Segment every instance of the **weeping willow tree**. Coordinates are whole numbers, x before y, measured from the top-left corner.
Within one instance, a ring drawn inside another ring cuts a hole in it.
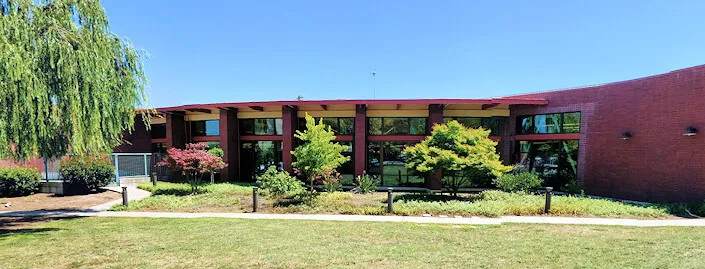
[[[22,160],[34,157],[50,157],[61,156],[67,153],[80,154],[107,153],[122,142],[124,131],[133,131],[136,108],[147,104],[144,92],[146,80],[143,70],[144,53],[136,49],[129,43],[110,31],[107,17],[98,0],[66,0],[44,1],[22,0],[0,0],[0,157]],[[150,117],[142,117],[147,125]]]

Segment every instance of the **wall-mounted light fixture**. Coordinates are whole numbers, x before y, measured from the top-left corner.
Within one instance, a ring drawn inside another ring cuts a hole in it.
[[[620,138],[620,139],[624,140],[628,140],[632,138],[632,136],[631,132],[627,131],[623,132]]]
[[[692,126],[687,126],[683,134],[685,136],[695,136],[697,133],[697,128],[696,128]]]

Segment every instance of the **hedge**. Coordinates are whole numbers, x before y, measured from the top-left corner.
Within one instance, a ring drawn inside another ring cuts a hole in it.
[[[8,197],[23,196],[31,194],[37,191],[40,185],[41,175],[37,168],[25,166],[18,167],[0,167],[0,197]]]
[[[86,156],[68,156],[62,159],[59,171],[63,180],[66,184],[65,188],[65,192],[69,194],[85,194],[102,187],[106,186],[112,182],[115,174],[115,168],[111,163],[107,156],[101,155],[90,155]]]

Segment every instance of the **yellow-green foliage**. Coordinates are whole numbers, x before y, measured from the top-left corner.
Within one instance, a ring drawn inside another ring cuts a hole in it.
[[[452,121],[445,124],[435,125],[432,134],[420,143],[406,148],[403,153],[407,158],[407,167],[419,174],[429,175],[440,169],[448,175],[455,173],[456,177],[447,179],[443,183],[454,191],[468,181],[477,178],[499,177],[512,170],[512,167],[503,165],[496,151],[497,143],[488,138],[491,131],[480,128],[467,128],[456,121]]]
[[[335,142],[336,137],[330,127],[325,125],[322,120],[316,125],[314,118],[306,113],[306,130],[302,131],[296,130],[295,137],[302,140],[303,144],[297,147],[292,153],[295,160],[292,165],[307,177],[312,185],[315,178],[324,176],[324,171],[331,171],[349,160],[349,157],[342,155],[342,152],[348,149],[348,146]]]
[[[440,201],[434,198],[429,201],[420,195],[416,201],[412,195],[406,200],[398,201],[395,205],[395,213],[405,215],[437,214],[479,216],[495,217],[505,215],[539,215],[544,212],[545,196],[522,193],[510,193],[499,191],[485,191],[473,200],[463,201],[458,200]],[[641,206],[599,199],[564,196],[555,196],[552,201],[551,214],[565,216],[626,217],[664,218],[670,215],[667,206]]]
[[[146,82],[142,64],[143,54],[126,41],[110,31],[106,14],[98,0],[1,0],[0,8],[0,158],[26,159],[37,156],[48,157],[64,155],[69,149],[80,156],[86,153],[107,153],[122,142],[123,132],[134,130],[135,107],[146,104],[144,89]],[[143,117],[146,124],[150,117]]]

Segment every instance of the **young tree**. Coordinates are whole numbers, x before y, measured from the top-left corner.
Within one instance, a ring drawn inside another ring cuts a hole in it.
[[[481,128],[475,129],[465,127],[456,121],[452,121],[444,124],[434,126],[432,134],[424,140],[416,145],[405,148],[404,154],[407,158],[407,167],[414,173],[425,176],[432,176],[437,171],[441,171],[446,175],[442,181],[443,185],[450,190],[453,196],[457,196],[458,188],[475,178],[498,177],[507,172],[511,171],[512,167],[503,165],[500,160],[495,148],[497,143],[488,138],[490,131]]]
[[[168,167],[182,173],[187,179],[192,188],[191,190],[193,194],[197,193],[200,180],[202,175],[206,173],[214,173],[226,167],[228,165],[223,162],[222,158],[207,152],[205,149],[208,145],[205,143],[198,143],[194,144],[186,144],[186,149],[171,148],[167,150],[167,155],[157,165]]]
[[[342,145],[334,141],[336,137],[333,131],[330,130],[330,126],[324,125],[322,119],[317,125],[313,117],[307,114],[306,117],[306,130],[302,132],[297,129],[295,137],[301,139],[303,144],[297,147],[292,153],[295,159],[292,165],[295,168],[309,181],[311,190],[313,192],[313,183],[317,178],[321,178],[325,176],[326,171],[332,171],[349,160],[349,157],[341,155],[343,151],[348,149],[348,146]]]
[[[47,158],[64,155],[69,151],[78,155],[109,152],[122,142],[124,132],[134,130],[135,108],[147,103],[144,91],[146,80],[142,65],[143,54],[123,39],[111,32],[105,12],[98,0],[0,0],[0,158],[11,158],[21,160],[37,157]],[[148,124],[149,116],[142,119]]]

